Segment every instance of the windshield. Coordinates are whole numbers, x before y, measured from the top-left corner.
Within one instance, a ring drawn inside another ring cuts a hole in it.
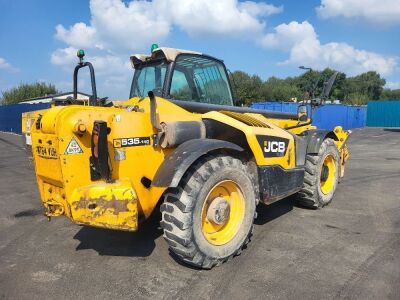
[[[135,97],[140,97],[141,99],[145,97],[149,91],[153,91],[156,96],[162,96],[163,87],[167,68],[168,64],[163,60],[157,61],[143,64],[137,67],[135,71],[131,87],[130,98]]]

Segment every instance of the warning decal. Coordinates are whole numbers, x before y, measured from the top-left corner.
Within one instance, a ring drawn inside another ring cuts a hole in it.
[[[76,142],[75,138],[72,138],[67,147],[64,154],[74,154],[83,153],[83,152],[77,141]]]

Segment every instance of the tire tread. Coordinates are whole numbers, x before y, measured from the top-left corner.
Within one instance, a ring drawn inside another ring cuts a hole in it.
[[[249,172],[244,164],[236,158],[219,155],[209,155],[196,161],[183,177],[178,187],[168,190],[164,197],[164,202],[161,206],[162,219],[160,224],[164,231],[164,237],[174,255],[188,264],[207,269],[217,266],[230,259],[234,256],[239,255],[249,242],[253,229],[253,225],[243,243],[230,257],[218,258],[210,257],[203,253],[197,248],[192,235],[192,223],[190,215],[195,203],[195,199],[191,193],[202,186],[210,175],[218,170],[227,166],[233,166],[241,169],[247,173]],[[258,201],[258,196],[256,195],[256,204]],[[256,213],[254,213],[254,218],[256,217]],[[254,178],[251,178],[252,183]]]

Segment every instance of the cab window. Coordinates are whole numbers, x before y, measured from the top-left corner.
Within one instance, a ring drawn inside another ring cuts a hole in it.
[[[172,79],[171,84],[170,94],[173,99],[186,100],[190,101],[193,97],[191,87],[190,89],[189,83],[184,72],[175,69]]]
[[[152,91],[158,96],[162,96],[163,87],[167,68],[167,63],[163,61],[157,61],[145,64],[144,64],[136,69],[133,79],[131,88],[130,97],[138,97],[142,98],[147,95],[148,91]]]
[[[228,80],[225,69],[222,63],[216,60],[202,56],[181,54],[177,57],[171,82],[170,93],[171,98],[179,100],[191,101],[214,104],[227,105],[233,105],[232,96]]]

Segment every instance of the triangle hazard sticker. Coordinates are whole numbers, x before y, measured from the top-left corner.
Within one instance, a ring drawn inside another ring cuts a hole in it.
[[[83,153],[83,152],[77,141],[76,142],[75,138],[72,138],[67,147],[65,151],[65,154],[76,154]]]

